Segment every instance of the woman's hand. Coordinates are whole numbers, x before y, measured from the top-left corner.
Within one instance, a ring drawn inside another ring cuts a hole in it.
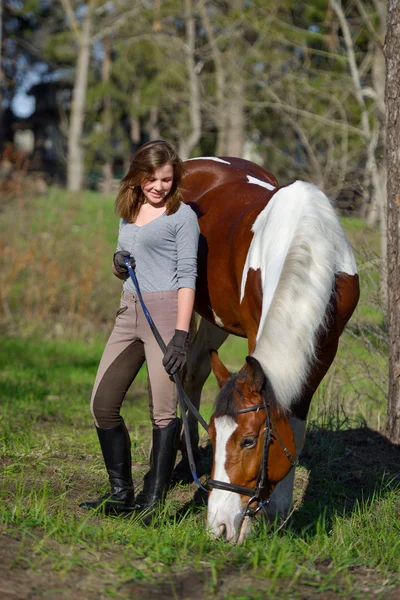
[[[167,349],[162,362],[167,374],[172,375],[181,370],[186,363],[188,346],[189,344],[189,334],[187,331],[179,330],[175,330],[175,334],[167,345]]]
[[[119,274],[127,276],[129,275],[128,269],[125,263],[124,259],[129,257],[132,268],[135,269],[135,261],[128,251],[119,251],[114,254],[113,258],[113,262],[115,269]]]

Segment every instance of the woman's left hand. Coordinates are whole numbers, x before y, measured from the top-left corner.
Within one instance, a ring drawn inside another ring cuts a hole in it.
[[[175,330],[175,334],[168,344],[167,349],[162,362],[167,374],[172,375],[181,370],[186,363],[188,346],[189,344],[189,334],[187,331],[179,330]]]

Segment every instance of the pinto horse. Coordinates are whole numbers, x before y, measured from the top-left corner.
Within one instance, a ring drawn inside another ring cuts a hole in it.
[[[208,525],[212,535],[231,541],[242,539],[251,526],[250,516],[263,508],[271,519],[288,514],[292,500],[295,464],[304,443],[307,415],[312,397],[335,357],[339,339],[358,302],[359,286],[356,263],[351,248],[333,208],[325,195],[313,185],[300,181],[279,187],[274,176],[262,168],[246,160],[225,157],[186,160],[183,187],[184,199],[197,214],[201,233],[198,258],[198,274],[195,310],[202,318],[188,355],[185,389],[194,404],[199,407],[202,387],[212,367],[221,390],[208,428],[213,447],[212,487],[208,504]],[[239,373],[231,375],[215,353],[230,333],[247,338],[249,355]],[[197,423],[190,414],[191,439],[195,447],[198,442]]]

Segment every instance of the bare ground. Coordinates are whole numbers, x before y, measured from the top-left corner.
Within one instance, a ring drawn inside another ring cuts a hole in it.
[[[103,572],[101,578],[96,577],[85,567],[75,567],[66,574],[53,571],[49,563],[30,563],[26,540],[23,545],[23,557],[20,552],[21,540],[9,533],[0,535],[0,600],[33,600],[45,598],[60,600],[101,600],[111,598],[131,598],[137,600],[163,600],[167,599],[186,600],[223,600],[232,598],[258,600],[278,597],[287,599],[294,598],[300,600],[317,598],[321,600],[332,600],[339,597],[354,598],[379,598],[384,596],[386,600],[397,600],[400,596],[400,585],[389,579],[382,579],[373,569],[355,568],[351,570],[351,592],[347,591],[345,597],[342,590],[349,590],[348,579],[349,573],[341,574],[330,587],[335,588],[321,591],[318,587],[319,578],[329,573],[330,564],[317,565],[316,575],[311,579],[304,578],[295,582],[282,580],[277,584],[254,573],[248,573],[230,569],[219,573],[217,585],[213,585],[210,569],[193,571],[189,569],[162,577],[158,576],[141,581],[117,581],[111,573]],[[54,543],[54,551],[65,552],[65,548]],[[32,558],[34,550],[32,543]],[[108,558],[103,556],[103,562]]]

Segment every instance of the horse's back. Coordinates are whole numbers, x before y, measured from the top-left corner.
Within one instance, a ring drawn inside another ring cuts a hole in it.
[[[235,190],[240,192],[243,198],[249,195],[254,198],[261,195],[265,196],[266,189],[270,192],[274,191],[278,184],[275,176],[265,169],[247,160],[233,157],[204,157],[185,160],[185,175],[183,181],[183,193],[185,202],[195,203],[201,203],[201,198],[218,188],[223,188],[229,184],[229,188],[223,194],[222,201],[228,201],[230,196],[226,192]]]

